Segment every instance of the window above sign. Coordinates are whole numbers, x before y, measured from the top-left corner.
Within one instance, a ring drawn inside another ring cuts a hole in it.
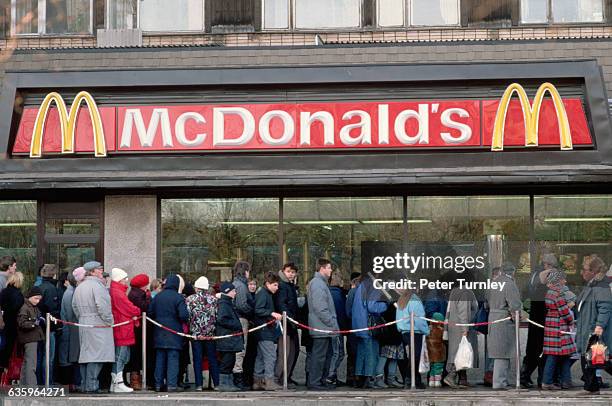
[[[555,24],[572,23],[600,23],[604,22],[604,7],[603,0],[521,0],[521,16],[520,20],[522,24],[547,24],[551,23]]]
[[[11,32],[15,35],[43,35],[47,34],[54,35],[60,34],[83,35],[88,35],[92,34],[93,19],[93,0],[11,0]]]

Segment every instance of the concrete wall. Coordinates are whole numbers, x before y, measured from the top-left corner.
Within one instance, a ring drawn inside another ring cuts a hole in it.
[[[157,259],[157,196],[106,196],[104,210],[104,261],[105,269],[109,272],[114,267],[123,268],[131,277],[141,273],[148,274],[150,278],[156,277]]]

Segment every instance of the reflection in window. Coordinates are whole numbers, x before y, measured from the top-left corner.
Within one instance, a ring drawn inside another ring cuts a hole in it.
[[[404,17],[405,13],[404,4],[405,0],[378,0],[377,3],[378,8],[377,11],[378,25],[381,27],[393,27],[404,26]]]
[[[603,0],[598,0],[521,0],[521,23],[545,23],[549,22],[549,8],[552,4],[552,22],[557,23],[578,23],[599,22],[603,22]]]
[[[204,28],[204,0],[175,0],[171,1],[165,0],[140,0],[140,23],[143,31],[162,32],[185,31],[202,31]]]
[[[533,23],[546,23],[548,20],[548,0],[521,0],[521,22],[526,24]]]
[[[603,21],[603,0],[556,0],[552,2],[552,9],[553,21],[557,23],[586,22],[599,22]]]
[[[360,26],[360,12],[361,0],[294,0],[295,4],[295,24],[296,28],[310,29],[321,28],[351,28]]]
[[[212,283],[232,279],[231,269],[235,261],[242,259],[251,263],[256,277],[261,278],[265,272],[279,270],[278,230],[279,212],[279,199],[171,199],[162,201],[162,276],[172,272],[180,273],[193,283],[199,276],[206,275]]]
[[[534,229],[538,252],[538,264],[543,253],[554,253],[559,260],[561,268],[568,274],[568,281],[573,284],[582,285],[579,274],[585,257],[595,254],[602,258],[606,264],[610,264],[612,260],[612,195],[601,195],[597,196],[534,196]]]
[[[11,255],[17,259],[17,264],[18,270],[24,273],[25,278],[24,287],[31,287],[36,277],[36,243],[37,203],[34,201],[0,201],[0,256]]]
[[[137,27],[137,2],[141,0],[107,0],[107,25],[109,29],[133,29]]]
[[[322,257],[330,259],[341,272],[345,283],[348,284],[351,272],[361,272],[361,243],[368,241],[402,241],[403,229],[403,199],[399,197],[367,197],[363,198],[284,198],[283,210],[284,218],[284,256],[286,260],[296,263],[300,269],[300,286],[305,289],[306,283],[312,278],[317,258]]]
[[[417,249],[443,250],[451,250],[464,255],[483,255],[487,257],[489,267],[498,266],[504,261],[511,261],[520,271],[529,272],[529,229],[530,217],[528,196],[474,196],[470,197],[408,197],[408,231],[409,245]]]
[[[58,34],[67,33],[84,34],[91,33],[91,22],[92,18],[91,11],[91,0],[46,0],[46,33],[53,33]]]
[[[13,18],[13,32],[16,34],[34,34],[38,33],[38,0],[13,0],[13,10],[12,14]]]
[[[459,25],[459,0],[411,0],[411,25],[423,26]]]
[[[289,29],[289,4],[290,0],[263,0],[263,9],[264,21],[263,23],[264,29]]]

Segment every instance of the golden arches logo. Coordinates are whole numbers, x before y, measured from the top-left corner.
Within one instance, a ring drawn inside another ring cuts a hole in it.
[[[82,102],[86,103],[92,124],[94,143],[94,152],[96,157],[105,157],[107,153],[103,128],[100,113],[96,104],[91,94],[85,91],[81,91],[75,97],[69,112],[62,96],[56,92],[49,93],[44,99],[39,109],[35,122],[31,140],[30,155],[31,158],[37,158],[41,157],[45,122],[52,103],[56,104],[58,111],[60,120],[62,143],[62,153],[74,153],[76,122],[79,109]]]
[[[538,129],[540,112],[545,94],[548,92],[552,98],[556,113],[560,135],[560,144],[561,150],[573,150],[569,121],[563,102],[560,95],[555,86],[550,83],[543,83],[537,91],[532,105],[524,89],[520,84],[514,83],[507,87],[500,101],[495,118],[491,151],[503,151],[505,121],[510,101],[514,93],[518,95],[524,119],[525,129],[525,146],[538,146]]]

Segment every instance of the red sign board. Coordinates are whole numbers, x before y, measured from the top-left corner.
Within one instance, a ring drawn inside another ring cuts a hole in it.
[[[210,105],[130,106],[99,107],[107,154],[217,151],[395,149],[452,148],[490,149],[499,100],[427,100],[423,101],[354,102]],[[568,97],[562,101],[570,124],[572,143],[577,146],[593,145],[581,99]],[[506,114],[503,143],[507,146],[525,146],[524,106],[515,99],[510,102]],[[548,99],[543,102],[540,112],[538,132],[539,146],[559,146],[559,133],[555,105]],[[21,119],[12,152],[17,155],[31,152],[32,138],[39,108],[25,108]],[[62,144],[62,131],[57,108],[50,108],[43,128],[42,151],[46,154],[60,153]],[[77,116],[74,146],[74,152],[90,153],[94,150],[92,123],[86,107],[81,107]]]

